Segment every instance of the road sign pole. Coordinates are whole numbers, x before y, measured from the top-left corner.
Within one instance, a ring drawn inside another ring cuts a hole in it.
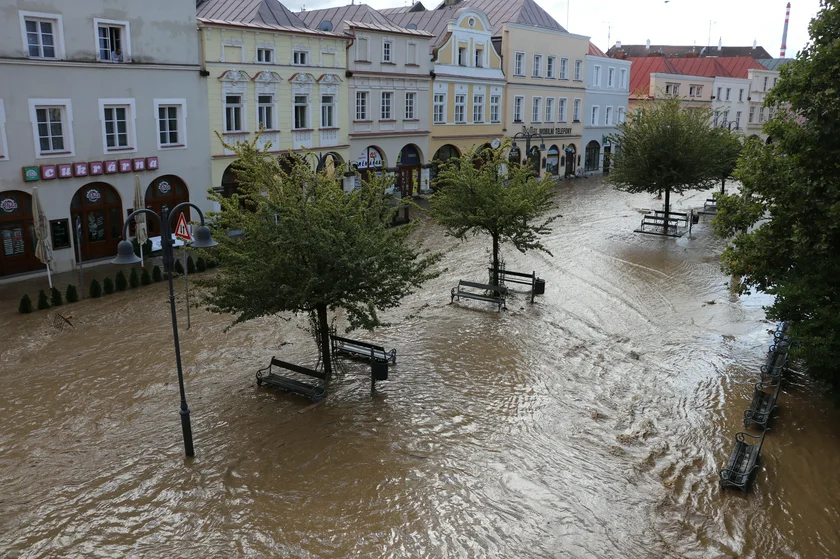
[[[187,256],[186,243],[183,250],[184,254],[184,273],[185,277],[186,299],[186,306],[187,318],[188,322],[187,329],[189,330],[191,325],[190,320],[189,290],[188,275]]]

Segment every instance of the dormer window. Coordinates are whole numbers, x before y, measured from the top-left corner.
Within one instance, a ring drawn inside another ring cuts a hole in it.
[[[479,67],[480,68],[484,66],[483,59],[484,61],[483,49],[481,48],[476,48],[475,51],[475,67]]]
[[[458,65],[462,66],[466,66],[467,64],[467,48],[465,47],[459,47],[458,50]]]

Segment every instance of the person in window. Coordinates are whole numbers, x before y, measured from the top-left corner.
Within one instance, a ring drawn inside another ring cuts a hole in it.
[[[112,51],[110,56],[113,63],[118,63],[122,62],[122,58],[121,49],[118,48],[114,51]]]

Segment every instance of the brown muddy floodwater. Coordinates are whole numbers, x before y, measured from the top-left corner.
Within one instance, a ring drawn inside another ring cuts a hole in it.
[[[481,237],[459,245],[428,224],[418,233],[429,247],[445,251],[448,271],[387,315],[393,325],[363,336],[397,348],[399,361],[373,398],[364,364],[353,363],[335,380],[327,402],[306,411],[308,400],[256,387],[254,373],[274,356],[313,366],[314,347],[300,320],[262,319],[224,331],[231,318],[193,309],[190,331],[179,300],[187,396],[191,408],[197,458],[184,460],[178,413],[178,393],[164,284],[67,307],[76,329],[56,331],[45,312],[17,316],[7,297],[0,315],[0,422],[0,557],[409,557],[540,557],[613,558],[682,557],[831,558],[840,556],[840,416],[802,375],[790,372],[762,452],[763,464],[750,495],[718,490],[718,473],[730,450],[770,338],[762,307],[767,296],[733,297],[717,262],[723,246],[702,223],[692,238],[670,239],[634,234],[642,209],[658,204],[648,196],[616,193],[595,179],[560,185],[557,205],[563,216],[547,243],[555,256],[504,252],[509,269],[535,270],[548,281],[546,294],[532,307],[521,294],[502,315],[475,301],[449,305],[449,290],[460,278],[485,279],[488,242]],[[679,207],[700,207],[705,194],[676,199]]]

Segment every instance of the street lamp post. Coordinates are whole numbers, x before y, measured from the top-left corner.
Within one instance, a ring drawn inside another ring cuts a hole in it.
[[[179,342],[173,282],[174,262],[174,240],[172,236],[172,219],[182,207],[191,206],[197,211],[201,219],[201,223],[196,232],[193,244],[194,248],[208,248],[218,245],[213,241],[209,228],[205,226],[204,216],[199,207],[189,202],[184,202],[177,205],[170,211],[164,209],[161,216],[149,209],[142,208],[134,211],[127,218],[124,225],[123,238],[127,239],[128,235],[129,222],[137,215],[143,213],[152,215],[160,224],[164,271],[168,274],[169,296],[180,396],[180,415],[186,456],[193,457],[194,453],[189,409],[186,402]],[[140,258],[135,255],[132,243],[127,240],[122,240],[118,246],[118,255],[111,263],[118,264],[132,264],[140,262]]]
[[[523,127],[523,131],[515,133],[513,137],[512,149],[517,148],[516,139],[520,137],[525,139],[525,148],[526,160],[529,156],[531,139],[534,137],[539,136],[541,143],[539,146],[540,152],[545,151],[544,137],[539,133],[533,127],[529,128]],[[539,174],[539,169],[540,163],[538,160],[536,172]]]

